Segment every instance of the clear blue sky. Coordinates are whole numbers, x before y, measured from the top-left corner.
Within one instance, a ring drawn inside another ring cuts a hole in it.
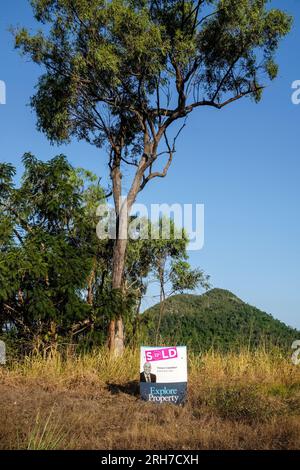
[[[244,300],[270,313],[290,325],[300,328],[300,183],[299,135],[300,125],[300,106],[291,104],[291,83],[300,78],[300,5],[298,0],[278,0],[270,3],[291,13],[295,17],[293,31],[281,45],[278,55],[280,67],[279,77],[266,90],[262,102],[257,105],[246,99],[220,111],[202,108],[191,117],[178,145],[175,161],[166,179],[153,181],[139,198],[140,203],[205,203],[205,246],[200,252],[191,252],[191,261],[194,266],[200,266],[210,275],[213,286],[229,289]],[[7,104],[0,106],[0,160],[15,164],[21,174],[21,157],[26,150],[45,160],[59,153],[65,153],[74,165],[87,167],[100,175],[106,174],[104,153],[84,143],[75,142],[68,146],[57,148],[50,145],[44,136],[35,130],[35,115],[28,106],[40,69],[22,57],[14,50],[12,37],[8,30],[9,26],[24,25],[35,28],[28,0],[2,0],[0,20],[0,80],[5,80],[7,87]]]

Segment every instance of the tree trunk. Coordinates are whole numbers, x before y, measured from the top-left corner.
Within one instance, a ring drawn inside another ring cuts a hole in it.
[[[159,274],[160,292],[160,300],[159,311],[159,315],[156,333],[155,341],[155,345],[158,346],[161,322],[164,311],[165,303],[165,287],[164,289],[165,283],[165,263],[164,259],[159,261],[159,266],[158,270]]]
[[[113,176],[113,189],[116,218],[116,238],[113,251],[112,280],[112,290],[121,290],[123,286],[123,279],[124,273],[126,252],[128,233],[128,223],[129,215],[128,202],[127,198],[122,199],[121,192],[121,176],[119,167],[114,169]],[[114,318],[110,321],[109,328],[108,346],[111,353],[116,356],[121,356],[124,350],[124,325],[122,316],[123,312],[119,312],[116,318]]]
[[[123,285],[123,281],[128,233],[128,229],[129,213],[139,191],[147,160],[147,154],[143,156],[135,175],[130,189],[127,198],[122,199],[122,177],[120,169],[121,157],[120,149],[115,148],[114,164],[111,169],[111,175],[113,190],[113,194],[116,217],[116,238],[113,253],[112,282],[112,289],[122,289]],[[118,316],[110,320],[108,332],[108,346],[111,353],[116,356],[122,355],[124,348],[124,325],[121,311]]]
[[[93,286],[95,279],[96,272],[97,266],[97,259],[95,258],[94,257],[92,270],[88,278],[87,298],[87,303],[92,306],[93,304],[94,297],[93,292]]]
[[[122,289],[122,284],[124,271],[127,240],[125,239],[116,239],[113,256],[112,288],[113,289]],[[109,324],[108,339],[108,345],[110,352],[116,356],[122,355],[124,348],[124,326],[122,316],[122,311],[116,319],[112,319]]]

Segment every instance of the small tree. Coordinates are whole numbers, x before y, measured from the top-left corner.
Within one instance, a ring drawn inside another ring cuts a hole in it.
[[[209,276],[199,269],[192,269],[188,261],[187,249],[188,245],[188,237],[184,230],[175,226],[174,221],[163,217],[157,223],[152,225],[152,230],[159,234],[159,238],[151,241],[149,246],[151,271],[154,276],[154,280],[158,282],[160,294],[159,313],[155,338],[155,343],[158,344],[161,321],[164,312],[165,302],[166,298],[176,293],[182,293],[188,291],[192,291],[199,287],[209,289]],[[163,233],[167,234],[166,229],[169,233],[169,237],[165,238]]]
[[[288,33],[292,19],[280,10],[267,8],[267,0],[32,0],[35,18],[47,26],[47,34],[40,32],[33,36],[24,28],[16,32],[16,46],[46,70],[39,80],[36,94],[30,101],[37,114],[38,126],[53,142],[67,142],[73,137],[85,140],[99,147],[105,145],[108,155],[108,162],[117,222],[117,235],[114,247],[112,284],[114,291],[122,290],[127,242],[125,234],[129,214],[122,209],[122,182],[124,166],[132,167],[126,206],[130,210],[139,192],[153,179],[165,177],[174,156],[176,139],[184,125],[186,117],[198,108],[209,107],[219,109],[246,96],[259,102],[266,78],[274,79],[278,73],[274,57],[280,39]],[[124,343],[123,320],[121,310],[109,324],[109,345],[111,350],[121,354]]]
[[[103,192],[92,174],[83,170],[76,170],[69,164],[64,156],[60,155],[48,162],[40,161],[30,154],[25,154],[23,158],[25,170],[20,187],[16,188],[13,183],[14,168],[7,164],[0,164],[0,314],[0,324],[9,324],[9,331],[17,331],[17,336],[31,347],[34,343],[42,345],[56,344],[59,336],[72,336],[90,322],[93,313],[89,297],[89,281],[95,270],[94,261],[99,259],[99,251],[103,244],[90,229],[92,224],[96,225],[95,209],[103,197]]]

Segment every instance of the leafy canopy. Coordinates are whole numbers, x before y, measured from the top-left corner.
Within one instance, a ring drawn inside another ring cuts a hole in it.
[[[0,334],[5,327],[28,347],[38,344],[42,347],[55,344],[60,340],[93,344],[103,343],[108,323],[113,315],[122,310],[125,320],[128,339],[133,338],[138,321],[141,302],[152,276],[156,276],[162,262],[164,266],[165,279],[176,291],[191,290],[205,277],[201,270],[192,270],[187,262],[187,237],[176,240],[174,224],[171,220],[171,238],[163,239],[160,233],[155,241],[149,237],[130,240],[126,254],[124,296],[111,292],[113,240],[98,240],[96,233],[96,207],[103,202],[104,194],[97,177],[87,170],[72,167],[64,155],[59,155],[47,162],[41,161],[28,152],[23,156],[24,172],[18,187],[14,183],[15,169],[9,164],[0,164]],[[152,229],[150,222],[132,217],[136,222],[136,231]]]
[[[33,35],[23,27],[15,33],[16,47],[38,64],[44,67],[45,73],[40,77],[36,93],[31,102],[37,113],[39,128],[53,141],[64,142],[75,136],[101,146],[104,142],[124,147],[132,158],[141,151],[146,130],[151,139],[160,138],[173,121],[190,113],[194,108],[207,105],[218,108],[247,95],[259,101],[267,77],[272,80],[276,77],[278,68],[274,58],[279,42],[290,30],[291,18],[279,9],[267,9],[268,0],[36,0],[31,0],[35,18],[47,27],[45,34],[41,31]]]
[[[84,300],[83,295],[97,249],[96,236],[91,228],[96,207],[90,212],[91,201],[99,202],[103,196],[103,192],[90,173],[83,170],[76,170],[69,164],[64,156],[60,155],[48,162],[40,161],[28,152],[23,158],[25,170],[19,188],[15,188],[13,181],[15,170],[8,164],[0,164],[0,295],[1,326],[8,322],[11,329],[16,328],[20,335],[31,340],[35,335],[43,337],[52,328],[54,334],[58,332],[62,334],[69,332],[75,323],[85,319],[91,312],[91,308]]]

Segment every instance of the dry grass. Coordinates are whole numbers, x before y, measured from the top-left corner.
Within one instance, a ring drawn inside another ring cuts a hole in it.
[[[278,353],[267,354],[262,351],[220,355],[212,352],[201,356],[190,355],[189,372],[189,394],[188,403],[182,407],[171,405],[159,405],[141,402],[137,394],[137,384],[139,356],[137,351],[128,350],[122,359],[111,360],[104,349],[94,353],[77,357],[72,354],[61,355],[57,353],[46,359],[36,356],[27,358],[21,363],[12,363],[6,368],[0,368],[0,421],[0,449],[195,449],[300,449],[300,366],[294,366],[289,358]]]

